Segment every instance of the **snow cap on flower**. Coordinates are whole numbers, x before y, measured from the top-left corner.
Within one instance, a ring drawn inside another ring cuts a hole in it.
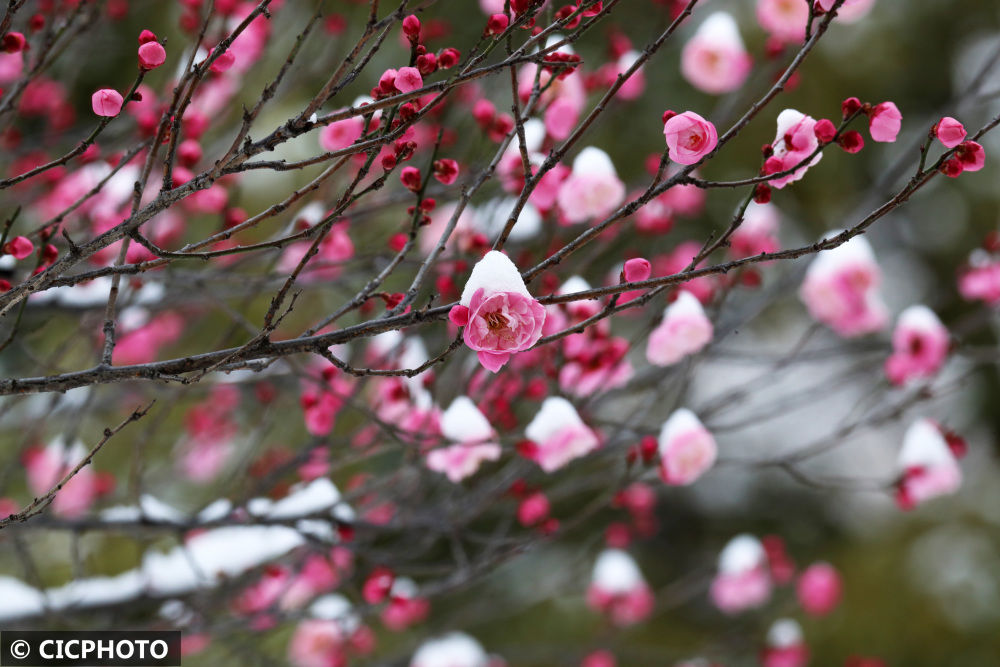
[[[739,534],[731,539],[720,553],[718,561],[718,568],[721,573],[736,574],[751,570],[764,564],[766,557],[766,553],[760,541],[755,537],[749,534]]]
[[[487,419],[468,396],[458,396],[450,405],[441,416],[441,431],[445,438],[454,442],[467,443],[482,442],[494,437],[494,431]]]
[[[682,408],[675,411],[662,426],[658,441],[658,448],[661,459],[661,476],[667,484],[687,485],[692,483],[712,466],[717,456],[717,447],[714,439],[694,413],[686,408]]]
[[[531,296],[517,268],[507,255],[498,251],[490,251],[475,265],[461,295],[460,304],[469,307],[473,295],[478,289],[482,288],[489,292],[513,292],[527,297]]]
[[[626,593],[644,585],[645,581],[633,558],[627,552],[617,549],[606,549],[598,557],[593,568],[592,583],[606,593],[613,594]]]
[[[489,663],[489,657],[478,641],[466,634],[455,632],[444,636],[427,640],[418,649],[411,659],[410,667],[487,667]]]

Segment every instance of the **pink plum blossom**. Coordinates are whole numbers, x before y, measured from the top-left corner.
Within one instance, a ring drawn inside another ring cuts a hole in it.
[[[689,165],[695,164],[714,149],[719,141],[715,125],[691,110],[668,117],[664,125],[664,133],[670,159],[680,164]]]
[[[911,380],[932,377],[939,371],[947,356],[949,345],[949,335],[947,330],[933,311],[922,305],[916,305],[908,308],[900,314],[893,336],[893,353],[886,362],[885,371],[890,381],[896,385],[901,385]]]
[[[906,431],[897,464],[901,475],[897,491],[897,504],[903,509],[909,509],[938,496],[952,494],[960,487],[962,480],[962,473],[954,454],[941,430],[935,422],[925,418],[915,421]]]
[[[496,438],[496,434],[484,415],[468,397],[460,396],[455,399],[449,407],[441,416],[440,427],[443,437],[457,444],[432,450],[427,455],[427,465],[429,469],[445,474],[451,482],[457,483],[475,473],[483,461],[494,461],[499,459],[501,452],[500,446],[494,442],[487,442]]]
[[[652,611],[655,601],[653,594],[634,561],[628,553],[618,549],[607,549],[599,555],[594,565],[591,582],[587,592],[587,602],[592,609],[606,615],[613,624],[621,627],[635,624],[644,620]]]
[[[824,616],[830,613],[839,603],[842,593],[842,584],[840,575],[834,567],[828,563],[820,562],[809,566],[801,575],[796,586],[797,597],[804,610],[809,614],[815,616]]]
[[[544,126],[549,136],[558,141],[566,139],[576,125],[586,102],[586,92],[581,73],[575,71],[551,83],[552,74],[544,69],[539,78],[539,84],[543,92],[538,102],[545,110],[543,118]],[[517,91],[523,103],[530,99],[535,82],[537,67],[534,63],[528,63],[518,73],[519,86]],[[559,53],[566,53],[568,49],[564,48]]]
[[[459,305],[450,310],[449,317],[454,324],[465,327],[463,334],[466,345],[477,352],[480,363],[491,372],[497,372],[515,354],[533,346],[541,336],[546,313],[544,307],[530,295],[515,265],[504,253],[490,250],[475,266],[466,284]]]
[[[29,448],[25,453],[22,460],[26,473],[29,490],[36,498],[48,493],[87,456],[87,451],[83,444],[78,441],[67,447],[63,440],[49,444],[46,448],[37,447]],[[82,516],[100,496],[111,490],[108,479],[88,465],[82,468],[56,493],[51,507],[55,515],[73,519]]]
[[[799,294],[813,317],[829,326],[840,335],[846,337],[855,337],[881,330],[888,324],[888,311],[878,292],[881,274],[872,249],[864,237],[856,236],[840,246],[820,252],[809,266]]]
[[[162,65],[166,59],[166,52],[164,48],[161,44],[154,40],[141,44],[138,50],[138,55],[140,66],[143,70],[152,70]]]
[[[409,667],[489,667],[491,660],[478,641],[466,634],[456,632],[444,636],[426,640],[412,656]]]
[[[649,261],[644,258],[638,257],[627,260],[624,264],[622,274],[625,282],[639,282],[647,280],[651,274],[651,265]]]
[[[414,67],[402,67],[397,71],[394,82],[395,88],[401,93],[408,93],[423,87],[423,82],[420,72]]]
[[[728,12],[714,12],[702,23],[695,34],[685,45],[681,54],[681,72],[686,80],[701,91],[712,94],[719,94],[736,90],[743,84],[750,72],[752,65],[752,60],[743,43],[736,22]]]
[[[780,248],[780,244],[776,234],[779,223],[779,216],[776,208],[771,204],[758,204],[754,202],[750,202],[745,212],[743,221],[730,237],[730,253],[735,258],[743,258],[761,254],[774,252]]]
[[[597,448],[600,444],[597,435],[583,421],[571,403],[566,399],[559,397],[547,397],[543,403],[539,411],[525,429],[525,434],[532,444],[527,453],[529,458],[535,461],[545,472],[550,473],[564,466],[572,460],[586,455]]]
[[[124,100],[121,94],[117,90],[105,88],[97,91],[93,94],[91,99],[93,112],[98,116],[107,117],[115,117],[120,113]]]
[[[801,41],[805,38],[806,25],[809,18],[809,8],[807,3],[801,0],[757,0],[756,15],[761,26],[773,37],[782,42],[789,43]]]
[[[319,143],[322,149],[328,152],[337,151],[348,147],[360,138],[364,132],[366,122],[362,116],[355,116],[342,120],[333,122],[323,127],[319,134]]]
[[[945,116],[934,127],[934,134],[943,145],[948,148],[954,148],[966,139],[967,133],[963,125],[957,120],[951,117]]]
[[[894,142],[900,130],[902,117],[898,108],[891,100],[876,105],[872,110],[869,116],[869,131],[873,140],[877,142]]]
[[[671,485],[688,485],[693,483],[713,465],[717,454],[717,447],[713,437],[691,410],[682,408],[675,411],[662,426],[658,441],[658,449],[660,457],[660,475],[664,482]]]
[[[713,334],[713,327],[698,299],[685,289],[678,293],[676,300],[665,309],[662,321],[650,335],[647,343],[646,358],[652,364],[660,366],[668,366],[676,363],[685,357],[701,350],[711,341]]]
[[[388,603],[383,607],[380,617],[384,625],[389,629],[395,631],[402,631],[415,624],[422,622],[430,612],[430,605],[427,599],[420,596],[417,584],[407,577],[396,577],[389,593]]]
[[[809,650],[804,640],[801,628],[795,620],[785,618],[774,622],[768,632],[766,648],[762,651],[761,660],[763,667],[806,667],[809,661]]]
[[[794,168],[809,158],[820,145],[815,133],[816,120],[794,109],[785,109],[778,115],[776,137],[772,144],[773,157],[781,168],[774,170],[783,172]],[[767,181],[772,187],[780,189],[790,183],[800,180],[805,174],[809,167],[816,165],[822,157],[822,153],[817,153],[814,158],[789,175]]]
[[[557,198],[557,204],[562,217],[569,223],[574,224],[593,219],[600,220],[612,212],[625,200],[625,185],[619,178],[610,157],[603,151],[594,147],[588,147],[583,149],[575,159],[570,174],[561,184]]]
[[[960,274],[958,281],[958,291],[967,300],[980,300],[988,304],[993,305],[1000,303],[1000,260],[980,249],[970,254],[969,267]]]
[[[766,552],[758,539],[748,534],[742,534],[733,538],[720,553],[717,574],[711,585],[710,594],[715,605],[726,614],[733,614],[763,605],[771,596],[771,582],[768,572]]]

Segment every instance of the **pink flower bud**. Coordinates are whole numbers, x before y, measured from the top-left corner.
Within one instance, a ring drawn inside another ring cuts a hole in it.
[[[6,243],[3,248],[4,252],[13,256],[19,260],[29,256],[33,252],[34,248],[32,241],[24,236],[17,236]]]
[[[164,47],[156,41],[150,41],[141,45],[138,50],[138,55],[140,68],[144,70],[152,70],[162,65],[166,59],[166,53]]]
[[[9,32],[2,37],[2,50],[7,53],[11,54],[20,52],[25,48],[26,42],[24,35],[19,32]]]
[[[815,135],[820,142],[824,143],[828,143],[832,141],[836,134],[836,128],[830,119],[819,119],[814,128]]]
[[[509,18],[503,14],[493,14],[488,20],[486,30],[486,35],[498,35],[503,33],[507,28],[509,24]]]
[[[409,15],[402,20],[402,32],[412,44],[420,39],[421,23],[418,17],[414,15]]]
[[[550,504],[548,499],[542,492],[538,491],[527,496],[519,505],[517,512],[518,521],[524,526],[531,526],[539,523],[548,518],[550,510]]]
[[[445,185],[450,185],[454,183],[458,176],[459,172],[459,167],[457,162],[452,159],[440,159],[433,162],[433,175],[438,181]]]
[[[647,280],[651,274],[651,265],[649,261],[642,257],[629,259],[625,262],[622,274],[626,282],[637,282]]]
[[[151,30],[145,29],[140,32],[138,39],[138,43],[141,45],[145,44],[149,42],[154,42],[158,41],[156,36]]]
[[[235,62],[235,57],[233,53],[227,50],[216,58],[209,68],[210,71],[214,73],[223,73],[232,67]]]
[[[856,153],[863,149],[864,145],[864,140],[860,133],[852,130],[842,134],[837,143],[848,153]]]
[[[113,89],[106,88],[96,91],[92,96],[92,109],[96,115],[104,117],[112,117],[117,116],[120,112],[124,101],[122,95]]]
[[[460,60],[461,54],[457,49],[449,47],[442,50],[438,57],[438,64],[443,69],[449,69],[457,65]]]
[[[959,121],[951,117],[944,117],[934,126],[933,133],[944,146],[948,148],[953,148],[962,142],[967,135],[965,128]]]
[[[827,563],[817,563],[808,567],[800,576],[797,586],[797,595],[800,603],[806,612],[814,616],[823,616],[831,612],[837,605],[841,599],[842,587],[840,576],[835,568]]]
[[[845,118],[855,113],[861,109],[861,103],[859,99],[855,97],[846,98],[842,103],[842,116]]]
[[[872,139],[877,142],[895,142],[901,127],[901,113],[894,103],[890,101],[881,103],[874,107],[870,113],[869,120],[869,128]]]
[[[400,179],[403,185],[410,190],[415,192],[419,190],[421,185],[421,177],[420,170],[415,167],[409,166],[403,168],[400,173]]]

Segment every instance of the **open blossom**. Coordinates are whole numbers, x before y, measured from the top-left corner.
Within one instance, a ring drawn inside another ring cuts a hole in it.
[[[588,147],[583,149],[575,159],[570,174],[560,185],[556,203],[562,216],[569,223],[581,223],[591,219],[602,219],[612,212],[623,202],[625,195],[625,185],[619,178],[610,157],[603,151],[595,147]]]
[[[864,237],[856,236],[840,246],[820,252],[809,266],[799,294],[813,317],[829,326],[842,336],[853,337],[882,330],[888,324],[888,311],[878,292],[881,274],[872,249]]]
[[[805,38],[806,25],[809,18],[809,8],[807,3],[801,0],[757,0],[756,15],[761,26],[773,37],[782,42],[789,43],[801,41]]]
[[[455,444],[430,451],[427,455],[427,465],[430,469],[444,474],[453,482],[457,483],[475,473],[483,461],[500,459],[501,450],[498,444],[488,441],[495,438],[496,434],[484,415],[468,397],[460,396],[455,399],[449,407],[441,416],[440,427],[442,435]]]
[[[515,265],[504,253],[490,250],[475,266],[464,288],[459,305],[452,308],[448,316],[455,325],[465,327],[463,334],[466,345],[477,352],[480,363],[491,372],[497,372],[516,353],[532,347],[541,337],[546,312],[543,306],[530,295]]]
[[[714,438],[692,411],[682,408],[675,411],[662,426],[658,441],[658,449],[660,457],[660,475],[664,482],[671,485],[689,485],[696,480],[714,464],[717,453],[717,448]]]
[[[612,623],[618,626],[632,625],[645,619],[652,611],[655,600],[653,594],[634,561],[628,553],[617,549],[608,549],[601,553],[594,565],[591,583],[587,593],[587,602],[591,608],[606,615]]]
[[[976,250],[970,255],[968,268],[963,271],[959,277],[958,284],[959,293],[967,300],[980,300],[988,304],[993,305],[1000,303],[1000,260],[981,250]]]
[[[728,12],[714,12],[703,22],[696,33],[684,46],[681,56],[681,72],[686,80],[701,91],[712,94],[719,94],[735,90],[743,84],[750,72],[752,65],[752,60],[743,43],[736,22]]]
[[[923,502],[938,496],[954,493],[961,486],[962,474],[955,456],[945,436],[937,424],[931,420],[924,418],[913,423],[906,432],[897,463],[901,476],[897,490],[896,503],[903,509],[910,509]]]
[[[828,563],[820,562],[809,566],[801,575],[796,586],[797,597],[804,610],[814,616],[823,616],[831,612],[840,601],[842,593],[842,584],[840,575],[834,567]]]
[[[771,582],[768,572],[766,552],[758,539],[748,534],[742,534],[733,538],[720,553],[717,574],[711,585],[710,594],[713,601],[720,610],[728,614],[732,614],[760,606],[770,598],[771,590]]]
[[[664,133],[670,159],[680,164],[689,165],[697,163],[715,148],[718,142],[718,135],[714,125],[693,111],[687,111],[669,117],[664,124]]]
[[[761,655],[761,660],[763,667],[805,667],[809,661],[809,650],[804,640],[801,628],[795,620],[784,618],[774,622],[768,632],[766,646]]]
[[[571,403],[566,399],[559,397],[547,397],[543,403],[539,411],[525,429],[525,434],[530,442],[522,453],[535,462],[546,472],[550,473],[566,465],[569,461],[587,454],[599,447],[598,437],[583,421]]]
[[[922,305],[916,305],[908,308],[900,315],[893,333],[893,353],[886,362],[885,371],[890,381],[896,385],[901,385],[912,379],[932,377],[939,371],[947,356],[949,344],[949,335],[947,330],[933,311]]]
[[[662,321],[650,335],[647,343],[646,356],[650,363],[660,366],[668,366],[676,363],[685,357],[701,350],[711,341],[713,334],[713,327],[698,299],[688,291],[683,290],[678,293],[676,300],[665,309]]]
[[[876,105],[869,114],[869,131],[873,140],[877,142],[894,142],[900,130],[902,117],[898,108],[891,100]]]
[[[773,158],[777,160],[780,168],[770,173],[782,172],[794,168],[808,158],[820,146],[815,131],[816,120],[794,109],[785,109],[778,115],[776,138],[772,144]],[[800,180],[805,174],[809,167],[816,165],[822,157],[822,153],[817,153],[814,158],[788,175],[768,181],[771,186],[780,189],[790,183]]]
[[[437,638],[426,640],[413,655],[410,662],[410,667],[489,667],[491,661],[489,656],[478,642],[468,635],[456,632]]]

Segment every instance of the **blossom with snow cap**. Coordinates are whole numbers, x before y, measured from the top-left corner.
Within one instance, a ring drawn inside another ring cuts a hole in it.
[[[588,147],[583,149],[573,162],[571,173],[562,183],[559,189],[556,203],[563,218],[570,224],[581,223],[591,219],[602,219],[612,212],[624,201],[626,190],[625,185],[620,179],[610,158],[606,152],[595,147]]]
[[[714,464],[717,454],[717,448],[714,438],[693,412],[684,407],[675,411],[663,425],[658,440],[658,449],[660,456],[660,474],[664,482],[671,485],[690,485]]]
[[[410,667],[489,667],[491,662],[488,655],[478,641],[464,633],[455,632],[444,636],[425,641],[414,654],[410,662]]]
[[[650,335],[647,343],[646,356],[650,363],[659,366],[668,366],[676,363],[685,357],[701,350],[711,341],[713,334],[713,327],[698,299],[688,291],[683,290],[678,293],[677,299],[665,309],[662,321]]]
[[[771,581],[768,573],[767,556],[762,544],[756,537],[748,534],[742,534],[733,538],[720,553],[718,564],[718,572],[711,585],[710,596],[717,607],[726,614],[733,614],[763,605],[771,596]]]
[[[710,15],[700,26],[695,34],[684,46],[681,56],[681,72],[686,80],[701,91],[712,94],[719,94],[736,90],[742,85],[749,73],[752,66],[752,60],[745,47],[740,35],[737,23],[728,12],[719,11]]]
[[[949,345],[949,336],[948,331],[934,312],[926,306],[914,304],[900,314],[892,337],[893,353],[887,360],[885,366],[886,375],[894,385],[902,385],[911,380],[932,377],[940,370],[947,356]]]
[[[606,615],[613,624],[619,626],[631,625],[643,621],[651,612],[655,602],[653,594],[632,557],[627,553],[618,549],[607,549],[600,554],[594,565],[591,583],[587,593],[587,602],[591,608]]]
[[[775,621],[770,628],[767,635],[767,647],[762,651],[761,660],[763,667],[805,667],[809,660],[809,650],[805,643],[800,625],[795,620],[786,618]]]
[[[822,159],[822,153],[818,153],[808,162],[802,163],[819,148],[819,141],[815,133],[816,120],[813,118],[794,109],[785,109],[778,115],[776,137],[772,144],[773,154],[765,164],[765,169],[770,173],[784,172],[801,164],[803,165],[790,174],[768,181],[771,186],[778,189],[803,178],[808,168],[816,165]]]
[[[432,450],[427,455],[427,466],[432,470],[444,474],[453,482],[457,483],[477,472],[482,462],[499,460],[501,452],[500,446],[494,442],[488,442],[497,436],[485,416],[467,396],[460,396],[455,399],[449,407],[441,416],[440,426],[443,436],[456,444]]]
[[[463,337],[467,346],[476,351],[481,365],[495,373],[510,360],[511,355],[532,347],[541,337],[546,314],[544,307],[530,295],[515,265],[506,255],[498,251],[489,251],[475,266],[464,288],[459,304],[451,309],[448,316],[455,325],[464,327]]]
[[[910,509],[923,502],[939,496],[952,494],[960,487],[962,480],[961,469],[945,435],[934,421],[924,418],[915,422],[907,429],[897,463],[901,476],[897,488],[896,500],[901,509]]]
[[[522,448],[522,454],[534,461],[546,472],[550,473],[562,467],[572,460],[585,455],[596,449],[600,443],[594,431],[585,424],[571,403],[566,399],[559,397],[547,397],[543,403],[539,411],[525,429],[525,434],[530,442]]]
[[[821,251],[809,266],[799,294],[812,316],[830,327],[840,335],[846,337],[855,337],[881,330],[888,324],[888,311],[878,291],[881,273],[870,245],[863,236],[855,236],[845,243],[832,249]],[[831,232],[831,237],[839,232]]]

